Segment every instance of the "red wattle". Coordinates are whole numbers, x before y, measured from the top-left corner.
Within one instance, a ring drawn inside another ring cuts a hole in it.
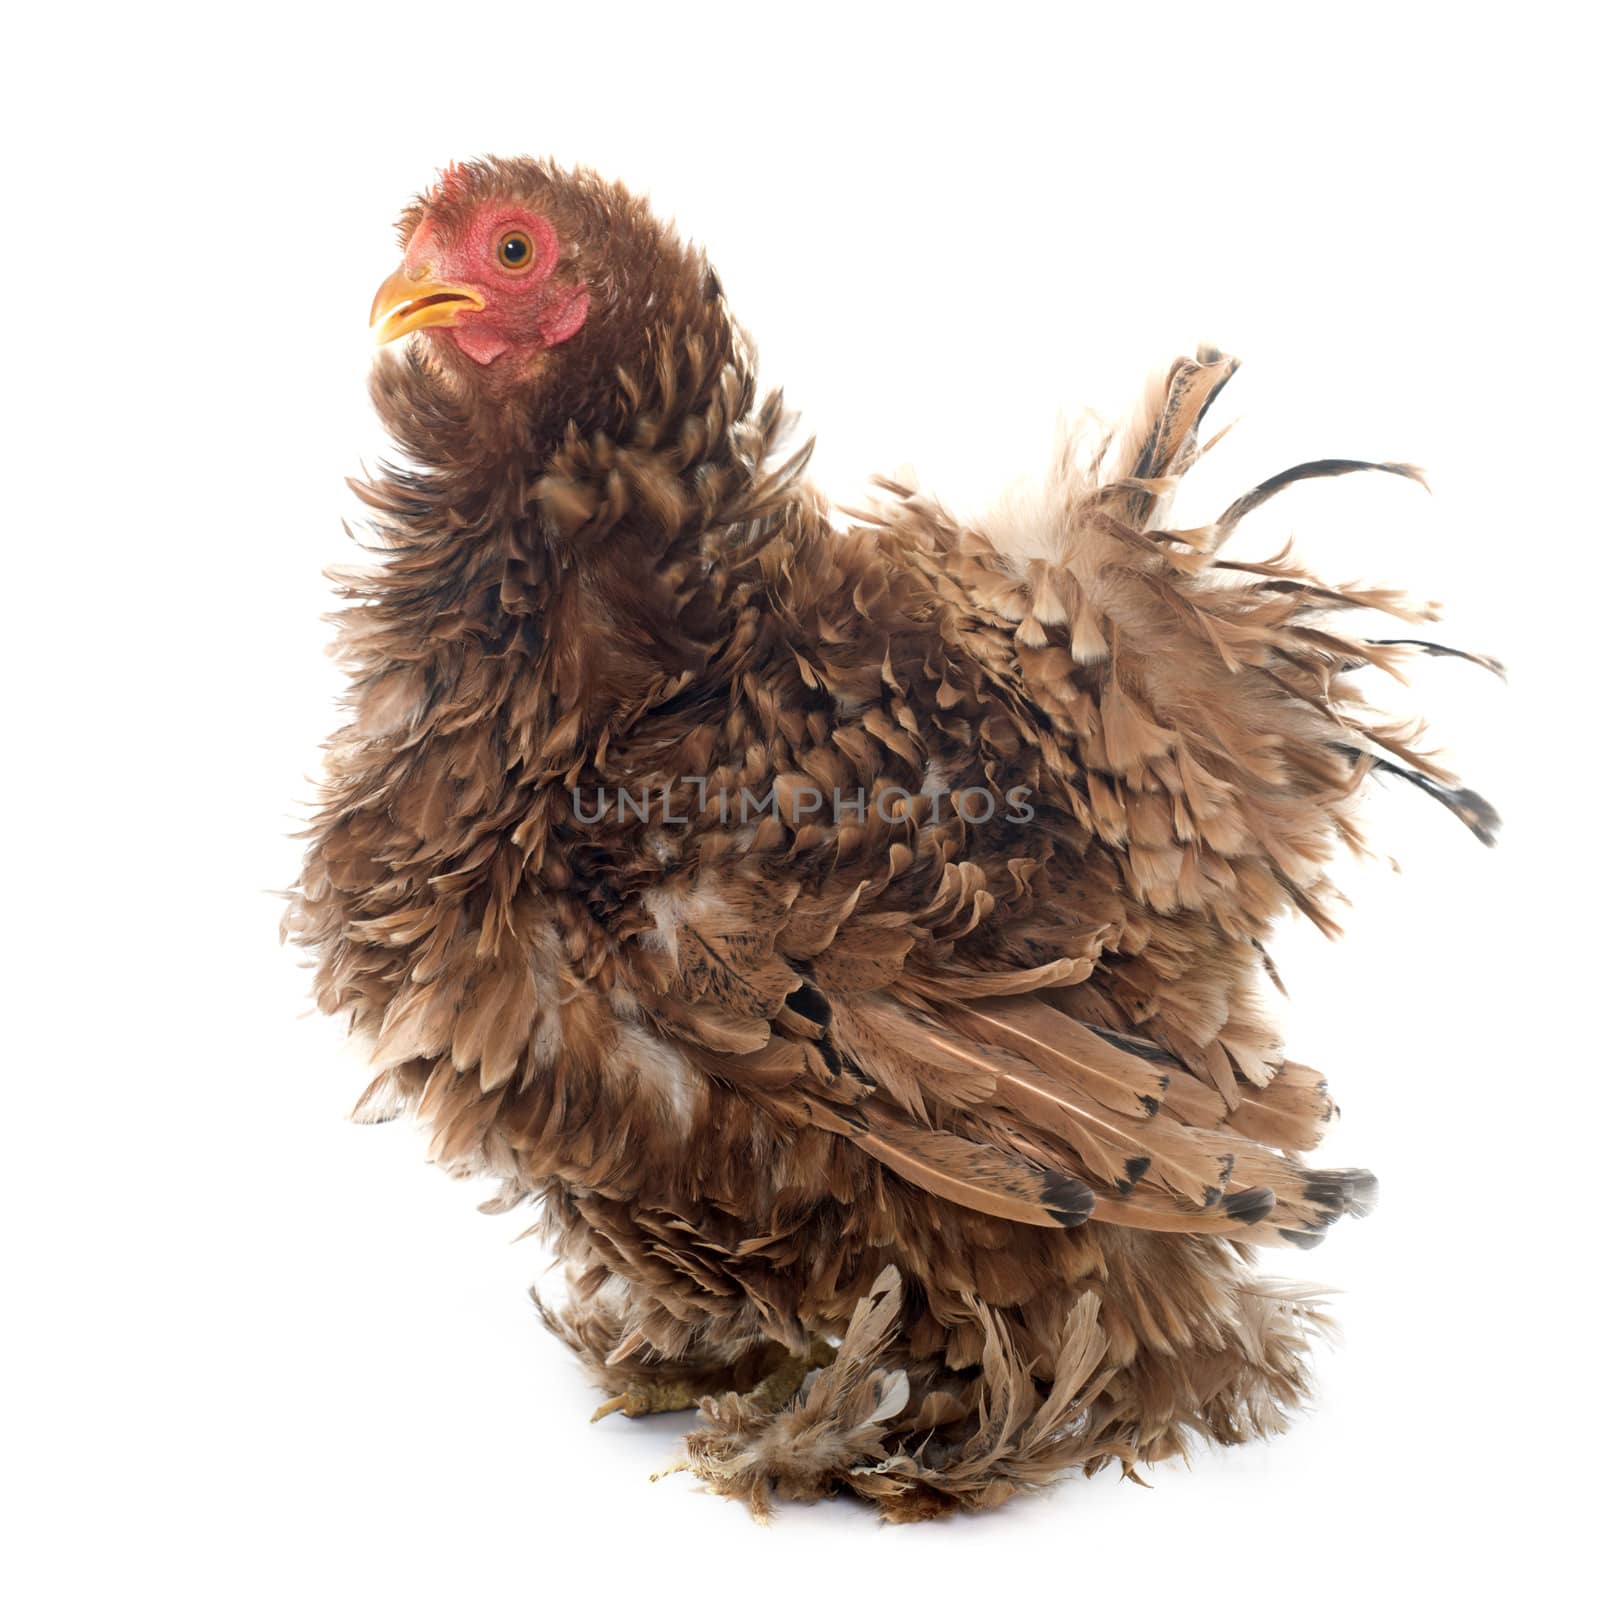
[[[460,349],[474,361],[481,365],[487,365],[511,347],[510,342],[488,328],[474,325],[471,318],[450,328],[449,332]]]

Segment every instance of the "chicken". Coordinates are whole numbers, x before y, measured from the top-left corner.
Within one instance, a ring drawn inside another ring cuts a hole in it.
[[[1332,632],[1345,608],[1417,615],[1397,593],[1323,583],[1291,558],[1229,560],[1228,536],[1253,509],[1300,479],[1411,466],[1329,459],[1294,467],[1241,496],[1206,527],[1168,529],[1162,515],[1233,361],[1211,350],[1175,363],[1120,433],[1067,443],[1038,508],[969,527],[899,483],[840,529],[814,486],[706,260],[619,186],[543,163],[489,160],[453,167],[401,217],[403,261],[372,307],[383,353],[371,392],[406,461],[359,485],[382,549],[375,569],[345,576],[340,648],[353,682],[286,926],[315,959],[317,1000],[370,1044],[377,1075],[355,1111],[366,1122],[412,1112],[448,1171],[498,1179],[497,1209],[533,1202],[568,1275],[568,1303],[544,1313],[626,1415],[700,1406],[684,1462],[707,1483],[754,1506],[847,1490],[899,1521],[994,1505],[1067,1471],[1161,1460],[1198,1438],[1234,1443],[1275,1430],[1306,1393],[1308,1342],[1326,1320],[1315,1299],[1252,1273],[1253,1246],[1307,1245],[1374,1198],[1369,1173],[1306,1164],[1333,1110],[1321,1073],[1286,1058],[1262,1000],[1268,928],[1289,907],[1331,932],[1329,860],[1358,839],[1357,798],[1375,772],[1415,783],[1488,841],[1494,812],[1362,702],[1357,672],[1442,646]]]

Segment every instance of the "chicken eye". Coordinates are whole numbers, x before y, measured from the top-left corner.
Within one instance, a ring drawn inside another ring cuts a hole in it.
[[[497,246],[497,259],[503,267],[514,272],[525,270],[532,263],[534,256],[533,245],[527,234],[520,231],[513,231],[501,236]]]

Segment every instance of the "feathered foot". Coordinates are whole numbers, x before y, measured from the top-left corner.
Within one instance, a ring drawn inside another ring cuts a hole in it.
[[[780,1346],[775,1347],[775,1358],[770,1369],[752,1391],[740,1398],[775,1409],[781,1409],[793,1399],[811,1373],[832,1366],[838,1351],[825,1340],[813,1335],[806,1353],[799,1357]]]
[[[654,1379],[637,1376],[630,1380],[628,1387],[605,1401],[592,1415],[592,1423],[619,1411],[629,1418],[664,1412],[694,1409],[709,1395],[732,1389],[735,1368],[718,1368],[697,1374]],[[772,1345],[766,1354],[766,1371],[747,1393],[733,1397],[770,1411],[780,1409],[795,1397],[809,1373],[832,1364],[836,1351],[826,1341],[814,1337],[805,1355],[796,1355],[780,1345]]]
[[[1023,1490],[1040,1488],[1073,1468],[1090,1474],[1112,1464],[1132,1476],[1135,1463],[1180,1453],[1194,1435],[1229,1443],[1273,1431],[1304,1393],[1303,1349],[1319,1315],[1304,1299],[1260,1285],[1244,1291],[1232,1340],[1211,1351],[1144,1351],[1128,1366],[1113,1356],[1099,1297],[1086,1289],[1072,1303],[1051,1370],[1023,1357],[1006,1315],[975,1301],[972,1311],[984,1337],[980,1370],[952,1372],[937,1359],[914,1359],[897,1337],[902,1288],[897,1270],[888,1268],[858,1305],[832,1366],[806,1375],[796,1403],[784,1408],[751,1393],[702,1401],[703,1426],[686,1437],[684,1464],[716,1492],[742,1499],[764,1520],[775,1496],[807,1503],[844,1490],[870,1501],[889,1522],[914,1521],[997,1506]]]

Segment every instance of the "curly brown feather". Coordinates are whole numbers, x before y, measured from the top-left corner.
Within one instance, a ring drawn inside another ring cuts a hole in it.
[[[1301,1295],[1250,1276],[1247,1244],[1306,1241],[1371,1200],[1369,1175],[1302,1166],[1332,1110],[1320,1076],[1286,1060],[1257,1000],[1272,920],[1291,905],[1332,929],[1329,859],[1358,840],[1357,795],[1372,771],[1401,772],[1489,833],[1493,814],[1364,704],[1349,668],[1393,664],[1405,645],[1330,632],[1328,616],[1351,606],[1415,615],[1399,595],[1320,582],[1293,564],[1216,560],[1236,522],[1296,478],[1367,465],[1321,461],[1268,480],[1203,529],[1163,530],[1159,511],[1198,452],[1196,428],[1235,364],[1214,352],[1176,363],[1088,471],[1065,452],[1035,523],[967,527],[899,484],[840,532],[804,474],[807,449],[785,455],[779,398],[758,399],[752,354],[702,260],[617,187],[533,162],[468,165],[401,224],[496,193],[551,211],[597,311],[523,391],[417,348],[378,365],[373,397],[409,461],[359,488],[377,518],[380,564],[343,580],[351,720],[336,737],[289,928],[317,959],[317,998],[371,1041],[380,1073],[359,1115],[415,1110],[450,1170],[498,1176],[504,1205],[538,1199],[574,1294],[561,1328],[611,1387],[652,1369],[718,1383],[775,1340],[800,1353],[814,1333],[842,1337],[841,1357],[786,1409],[710,1399],[689,1459],[708,1481],[753,1503],[850,1489],[899,1519],[994,1504],[1065,1469],[1162,1458],[1196,1435],[1230,1442],[1274,1429],[1305,1391],[1304,1344],[1321,1316]],[[991,802],[979,823],[950,800],[964,790]],[[862,805],[812,807],[838,790]]]

